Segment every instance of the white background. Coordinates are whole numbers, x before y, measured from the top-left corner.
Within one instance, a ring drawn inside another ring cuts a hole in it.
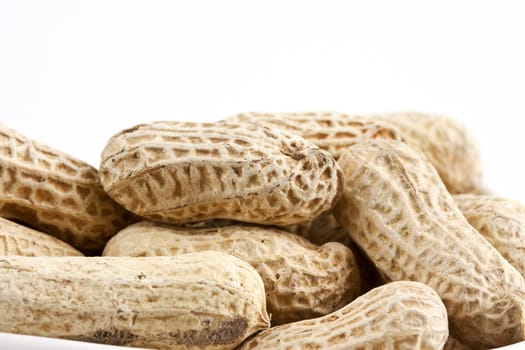
[[[485,184],[496,193],[525,202],[525,169],[523,165],[525,142],[522,119],[525,115],[525,1],[140,1],[0,1],[0,122],[25,134],[69,153],[98,167],[100,153],[108,138],[121,129],[150,120],[216,120],[239,112],[256,111],[296,111],[327,110],[351,113],[376,113],[410,110],[448,115],[461,121],[473,131],[481,143],[485,169]]]

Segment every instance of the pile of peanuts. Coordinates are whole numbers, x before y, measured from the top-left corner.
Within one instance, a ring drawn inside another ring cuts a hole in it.
[[[174,349],[486,349],[525,341],[525,205],[486,193],[482,181],[482,166],[477,142],[463,125],[447,117],[414,113],[362,116],[333,113],[248,113],[211,123],[165,121],[137,125],[111,136],[102,152],[99,169],[0,125],[0,331],[134,347]]]

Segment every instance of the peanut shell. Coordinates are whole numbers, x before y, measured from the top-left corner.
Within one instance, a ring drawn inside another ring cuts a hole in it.
[[[122,230],[109,241],[103,253],[104,256],[152,256],[175,255],[206,250],[217,250],[236,256],[250,263],[262,277],[266,292],[267,307],[272,319],[272,324],[281,324],[320,316],[334,311],[342,307],[358,296],[360,292],[360,278],[355,259],[350,249],[340,243],[328,243],[321,246],[317,246],[296,235],[275,228],[241,225],[234,225],[217,228],[184,228],[144,221],[132,225]]]

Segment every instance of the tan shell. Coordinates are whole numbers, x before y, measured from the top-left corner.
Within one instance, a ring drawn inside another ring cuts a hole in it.
[[[269,326],[269,319],[265,309],[264,287],[261,278],[250,265],[239,259],[220,252],[203,252],[172,257],[127,258],[123,257],[0,257],[0,332],[17,333],[138,347],[179,349],[232,349],[250,335]]]
[[[329,243],[319,247],[298,236],[281,230],[264,227],[241,225],[235,225],[216,228],[183,228],[143,221],[132,225],[122,230],[109,241],[103,253],[106,256],[152,256],[173,255],[206,250],[222,251],[236,256],[250,263],[262,277],[266,291],[267,307],[272,319],[272,324],[280,324],[315,317],[329,313],[345,305],[360,294],[359,272],[353,255],[350,249],[339,243]]]
[[[30,139],[0,124],[0,216],[15,220],[41,231],[51,234],[81,250],[92,251],[102,249],[107,240],[120,229],[131,222],[131,214],[127,212],[107,195],[101,186],[97,170],[86,163]]]
[[[292,323],[272,328],[261,333],[242,344],[239,350],[263,350],[274,349],[301,350],[305,349],[332,350],[340,349],[353,350],[395,349],[397,350],[442,349],[448,335],[447,316],[445,308],[438,295],[430,288],[420,283],[407,281],[392,282],[372,290],[336,312],[319,318]]]
[[[320,245],[330,242],[339,242],[348,246],[353,245],[350,236],[344,227],[339,224],[331,211],[328,211],[323,213],[313,220],[308,222],[293,225],[283,226],[281,228],[289,232],[291,232],[301,236],[307,239],[312,243]]]
[[[525,276],[525,205],[514,200],[502,198],[492,195],[461,194],[453,196],[459,208],[470,224],[488,240],[522,275]]]
[[[450,118],[442,116],[436,116],[419,113],[392,113],[376,119],[384,121],[399,129],[403,137],[408,144],[424,153],[437,170],[450,193],[456,193],[479,192],[483,190],[482,181],[482,163],[478,144],[471,132],[460,123]]]
[[[449,336],[443,348],[443,350],[471,350],[472,348],[462,343],[458,340],[455,338],[451,336]],[[483,350],[479,348],[478,348],[477,350]]]
[[[516,342],[524,339],[525,282],[520,274],[477,232],[468,224],[440,179],[435,169],[423,154],[398,141],[388,140],[373,140],[352,146],[339,160],[346,179],[344,194],[334,211],[339,222],[347,228],[354,241],[362,248],[382,273],[391,280],[413,280],[427,284],[436,290],[447,306],[452,334],[471,346],[500,346]]]
[[[103,186],[114,199],[136,214],[157,221],[181,223],[211,219],[230,219],[254,223],[284,225],[307,221],[332,207],[342,190],[342,174],[332,155],[297,136],[253,124],[225,123],[154,122],[122,131],[111,138],[103,152],[100,169]]]
[[[83,254],[68,244],[50,235],[32,229],[0,217],[0,256],[12,255],[29,256],[82,256]]]
[[[253,122],[273,128],[278,128],[296,133],[331,153],[337,160],[344,150],[355,143],[366,139],[385,138],[401,140],[401,135],[397,129],[381,121],[361,116],[330,112],[279,113],[262,113],[253,112],[236,115],[225,120],[232,122]]]

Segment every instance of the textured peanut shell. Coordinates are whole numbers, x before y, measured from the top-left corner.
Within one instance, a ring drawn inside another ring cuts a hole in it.
[[[210,251],[171,257],[128,258],[124,257],[0,257],[0,331],[119,345],[153,348],[188,349],[232,349],[248,336],[269,326],[269,319],[265,309],[264,287],[261,278],[251,266],[238,258],[223,253]]]
[[[0,217],[0,256],[14,255],[27,256],[82,256],[83,254],[68,244],[52,236],[24,226]]]
[[[392,349],[399,350],[423,350],[442,349],[448,335],[447,318],[445,307],[437,294],[429,287],[417,282],[402,281],[392,282],[374,289],[358,298],[338,311],[322,317],[283,325],[266,330],[243,343],[239,350],[260,350],[275,349],[298,350],[308,349],[331,350],[339,349],[356,350]]]
[[[236,256],[250,263],[262,277],[266,291],[267,309],[274,325],[316,317],[332,312],[345,305],[360,294],[360,282],[359,273],[352,251],[344,245],[337,243],[329,243],[319,247],[296,235],[273,228],[242,225],[234,225],[217,228],[183,228],[144,221],[132,225],[122,230],[109,241],[103,253],[104,256],[151,256],[174,255],[207,250],[222,251]]]
[[[455,338],[451,336],[449,336],[443,348],[443,350],[471,350],[471,347],[468,346],[462,343],[458,340]],[[477,350],[483,350],[479,348],[478,348]]]
[[[225,123],[156,122],[144,124],[122,131],[111,138],[103,152],[100,170],[103,186],[115,200],[134,213],[153,220],[179,224],[211,219],[227,219],[264,224],[286,225],[310,220],[332,207],[342,191],[342,172],[330,154],[298,136],[249,123]]]
[[[339,242],[348,246],[352,244],[351,239],[345,228],[341,226],[334,216],[331,210],[323,213],[313,220],[303,223],[293,225],[283,226],[281,228],[289,232],[291,232],[301,236],[307,239],[312,243],[320,245],[330,242]]]
[[[408,144],[424,153],[437,170],[450,193],[483,192],[482,179],[482,163],[478,144],[472,133],[462,124],[448,117],[428,115],[421,113],[392,113],[375,119],[384,121],[399,129],[404,139]]]
[[[492,195],[459,194],[453,197],[461,211],[469,223],[489,241],[524,277],[525,275],[525,206],[514,200],[502,198]]]
[[[64,153],[32,140],[0,124],[0,216],[18,221],[36,229],[51,234],[83,251],[96,251],[102,249],[107,240],[120,229],[130,223],[131,215],[109,197],[101,186],[97,170],[87,164]]]
[[[277,128],[293,132],[316,144],[322,149],[326,150],[332,154],[337,160],[344,150],[356,142],[367,139],[384,138],[402,140],[401,135],[397,129],[379,120],[375,120],[361,116],[330,112],[279,113],[261,113],[254,112],[250,113],[239,114],[226,119],[227,121],[242,122],[253,122],[273,128]]]
[[[423,154],[401,142],[389,140],[374,140],[352,146],[339,162],[345,174],[345,190],[342,198],[334,210],[336,217],[349,232],[353,239],[369,257],[381,273],[390,280],[412,280],[425,283],[436,290],[447,306],[452,334],[462,341],[475,347],[500,346],[524,340],[524,309],[525,283],[522,276],[466,221],[440,179],[435,169]]]

